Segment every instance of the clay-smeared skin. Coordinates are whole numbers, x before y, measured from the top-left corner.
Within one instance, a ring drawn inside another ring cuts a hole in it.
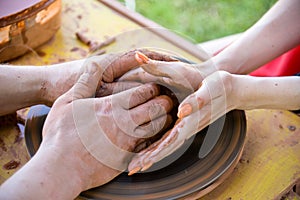
[[[103,82],[100,87],[97,91],[96,93],[96,97],[102,97],[117,93],[136,87],[143,85],[141,84],[143,83],[135,82],[121,82],[105,83]]]
[[[144,83],[151,82],[155,82],[165,86],[172,90],[173,93],[175,94],[179,101],[181,101],[190,94],[198,89],[204,77],[214,71],[214,67],[210,66],[210,62],[206,62],[198,64],[188,64],[177,60],[166,62],[159,60],[154,60],[149,57],[141,52],[137,51],[135,56],[136,60],[140,63],[141,67],[130,71],[123,75],[120,79],[122,81],[138,81]]]
[[[201,77],[201,72],[197,68],[198,65],[193,65],[181,62],[164,62],[157,60],[153,60],[146,55],[140,52],[136,52],[136,60],[141,64],[145,64],[141,66],[145,71],[155,76],[162,77],[166,78],[162,80],[162,81],[170,85],[170,86],[174,86],[178,89],[185,90],[194,91],[199,88],[198,87],[202,80]]]
[[[183,105],[178,113],[178,118],[185,118],[183,117],[187,116],[192,113],[192,106],[190,104],[187,104]]]
[[[197,93],[192,93],[200,87],[206,91],[207,86],[202,86],[202,74],[199,70],[199,65],[191,65],[179,62],[164,62],[152,60],[142,53],[137,52],[135,57],[142,65],[143,69],[159,79],[164,83],[171,87],[172,85],[176,89],[184,94],[184,96],[191,95],[187,98],[194,101],[188,101],[185,99],[178,108],[177,118],[179,118],[172,129],[167,132],[161,139],[153,144],[149,147],[138,154],[134,157],[129,165],[129,175],[133,174],[139,171],[144,171],[151,167],[153,163],[156,163],[176,150],[189,138],[200,130],[202,129],[215,119],[215,115],[211,116],[211,110],[210,105],[204,105],[204,103],[209,103],[203,100],[201,95],[197,95]],[[209,83],[210,88],[214,88],[209,94],[223,105],[225,95],[223,95],[225,92],[223,88],[223,79],[217,74],[212,80],[213,86]],[[201,114],[195,111],[203,108],[209,112]],[[220,109],[221,113],[225,112],[224,109]],[[221,115],[217,112],[217,116]],[[209,96],[206,101],[209,101]]]
[[[140,63],[136,61],[135,57],[135,52],[138,50],[153,59],[157,59],[165,61],[174,61],[173,57],[156,52],[151,51],[144,49],[138,49],[116,54],[107,54],[93,57],[94,64],[100,68],[104,67],[105,68],[102,79],[98,81],[99,83],[98,89],[100,90],[95,95],[99,97],[104,96],[121,91],[122,87],[123,89],[130,88],[140,85],[135,81],[128,81],[131,83],[116,83],[117,79],[125,73],[140,66]],[[41,98],[43,103],[51,106],[56,99],[61,95],[71,88],[78,79],[85,67],[81,67],[86,63],[85,59],[76,61],[65,63],[55,65],[40,69],[44,75],[43,81],[40,88],[39,95]],[[119,87],[115,87],[116,84]]]
[[[133,158],[128,168],[131,174],[148,169],[152,164],[157,162],[169,155],[179,148],[183,143],[187,139],[207,126],[229,111],[236,109],[244,110],[261,108],[268,109],[279,109],[296,110],[300,108],[299,100],[300,96],[300,91],[299,87],[300,77],[255,77],[243,75],[234,75],[224,71],[218,71],[211,74],[204,79],[198,90],[185,98],[178,107],[178,115],[179,119],[171,130],[161,139],[153,144],[149,147],[138,154]],[[151,66],[147,66],[149,73],[155,73],[159,76],[173,76],[175,81],[178,80],[173,73],[170,63],[161,63],[155,60]],[[140,56],[137,60],[150,63],[151,59],[145,59],[145,56]],[[170,71],[169,75],[166,75],[169,69]],[[151,67],[155,67],[153,71]],[[180,67],[177,69],[180,71]]]
[[[46,196],[50,199],[73,199],[83,191],[106,183],[126,169],[132,152],[137,152],[150,145],[157,138],[151,136],[158,132],[163,132],[172,122],[172,117],[168,114],[172,109],[173,101],[168,97],[161,94],[158,86],[154,84],[128,83],[113,83],[124,73],[140,65],[134,58],[134,51],[125,53],[105,55],[94,58],[58,64],[54,66],[43,67],[25,66],[20,67],[14,66],[1,66],[1,82],[3,87],[2,91],[8,95],[1,97],[1,114],[5,114],[21,108],[45,102],[51,105],[55,101],[44,125],[43,132],[43,140],[38,151],[32,159],[7,181],[1,185],[0,191],[1,199],[7,199],[3,196],[10,197],[32,199],[42,199]],[[87,137],[87,141],[97,145],[90,147],[84,144],[82,138],[91,135],[97,139],[101,134],[104,138],[109,138],[115,149],[126,152],[121,157],[104,146],[98,145]],[[94,157],[93,151],[100,152],[117,163],[125,161],[126,166],[122,170],[109,166],[101,159]],[[166,56],[148,51],[144,52],[155,58],[165,60],[175,60]],[[96,91],[101,88],[100,96],[109,95],[102,98],[94,98]],[[17,184],[18,191],[7,189],[14,188]],[[120,160],[114,159],[117,155]]]
[[[152,130],[153,127],[148,125],[151,119],[155,119],[160,117],[169,112],[172,108],[172,104],[170,99],[166,96],[160,96],[155,98],[140,106],[133,107],[129,109],[124,109],[122,105],[117,105],[109,98],[102,100],[106,102],[105,104],[98,107],[96,107],[97,113],[97,118],[100,119],[99,124],[110,140],[117,146],[124,150],[131,152],[133,152],[136,146],[144,142],[149,138],[155,135],[159,130]],[[131,126],[133,123],[140,126],[147,131],[139,132],[137,126],[135,127]],[[126,112],[130,112],[131,119],[126,119],[126,117],[122,117]],[[159,111],[163,111],[153,113],[152,111],[154,107],[159,107]],[[153,95],[157,95],[159,94],[155,92],[155,93],[147,95],[147,99]],[[119,129],[121,127],[126,133]],[[137,100],[133,100],[133,102],[137,102]],[[167,124],[170,125],[170,120]],[[113,124],[109,127],[108,124]],[[130,103],[133,105],[135,103]],[[144,134],[147,132],[147,135]],[[116,106],[120,106],[119,108]]]
[[[174,143],[177,138],[178,134],[178,129],[179,129],[185,124],[179,119],[178,119],[174,128],[166,132],[161,139],[152,144],[148,147],[139,153],[133,158],[128,167],[129,172],[128,175],[132,175],[140,171],[145,171],[150,168],[153,164],[169,154],[165,155],[163,153],[163,157],[159,156],[159,154],[168,147],[170,147],[170,144],[176,144]],[[177,144],[172,151],[173,152],[183,144],[184,140],[180,140],[182,141],[178,143]],[[157,156],[159,157],[154,159],[153,158]]]
[[[107,166],[105,162],[92,156],[92,152],[87,149],[79,135],[78,130],[84,129],[83,134],[99,134],[99,132],[94,132],[89,126],[94,124],[83,115],[82,111],[88,109],[92,110],[93,117],[99,118],[99,124],[103,131],[102,134],[108,137],[113,144],[121,149],[134,152],[139,151],[149,145],[150,136],[171,123],[170,116],[165,115],[172,110],[173,100],[166,96],[159,96],[159,91],[158,87],[152,84],[139,86],[135,85],[133,89],[118,93],[114,95],[116,101],[110,96],[102,98],[92,98],[98,88],[106,84],[110,84],[127,71],[140,65],[134,58],[134,52],[129,52],[121,55],[109,55],[100,57],[85,64],[80,73],[71,73],[72,77],[76,76],[80,76],[79,80],[72,89],[58,98],[55,102],[46,120],[43,132],[43,141],[38,152],[30,162],[18,173],[32,174],[32,169],[36,175],[34,179],[30,179],[30,182],[22,186],[27,187],[34,186],[39,188],[39,193],[56,190],[58,184],[69,179],[71,187],[64,186],[61,191],[51,193],[56,199],[63,196],[74,197],[84,190],[101,185],[109,181],[122,172],[120,170]],[[65,81],[67,73],[57,73],[64,71],[58,71],[51,69],[52,76],[46,76],[46,72],[44,77],[56,77],[54,82],[52,78],[49,82],[54,86],[48,89],[48,85],[42,84],[43,88],[43,100],[47,100],[47,92],[54,91],[55,86],[59,85],[63,75]],[[118,162],[122,160],[128,160],[125,154],[123,158],[118,157],[119,155],[111,152],[104,146],[100,146],[95,150],[103,152],[115,161],[115,157],[121,158]],[[168,135],[164,135],[164,140],[168,143],[172,143],[174,139],[178,138],[178,131],[175,129],[169,134],[172,135],[171,140],[165,140]],[[25,81],[31,77],[26,75],[20,74],[20,79]],[[153,145],[154,152],[161,151],[161,146]],[[20,182],[18,178],[14,178],[4,186],[10,183],[16,183]],[[149,53],[155,57],[167,60],[167,57]],[[141,170],[148,168],[152,163],[145,163]],[[54,177],[54,173],[58,179],[48,179],[44,176],[48,176]],[[45,183],[53,185],[48,185],[47,190],[42,188]],[[85,123],[79,124],[74,122],[80,119]],[[124,114],[129,113],[130,118],[123,118]],[[179,130],[183,122],[176,125]],[[75,107],[79,112],[74,116]],[[62,92],[68,88],[59,88]],[[124,104],[124,100],[130,98],[128,102]],[[173,97],[167,90],[165,93]],[[161,105],[161,109],[157,109],[157,105]],[[120,127],[125,127],[129,129],[120,129]],[[68,193],[63,193],[63,191],[71,191]],[[31,94],[25,97],[32,97]],[[58,97],[51,97],[54,100]],[[45,166],[40,164],[45,162]],[[44,171],[49,172],[45,175]],[[49,167],[50,163],[53,168]],[[58,65],[55,69],[59,69]],[[165,110],[162,114],[161,110]]]
[[[129,69],[123,68],[124,64],[132,67],[130,68],[132,69],[136,68],[140,66],[140,63],[135,59],[135,55],[137,51],[141,52],[150,58],[154,60],[169,61],[175,61],[177,60],[169,56],[151,51],[144,49],[136,49],[138,50],[133,50],[125,53],[119,54],[114,54],[110,56],[107,57],[109,66],[106,70],[103,75],[103,81],[106,82],[112,82],[115,78],[119,78],[119,77],[129,71],[127,70]],[[111,56],[114,56],[115,59],[111,59]]]
[[[144,124],[148,124],[150,119],[149,115],[146,111],[151,112],[151,105],[161,105],[161,110],[165,110],[165,113],[169,112],[172,108],[171,100],[165,96],[159,96],[159,88],[152,84],[130,89],[133,90],[138,91],[137,95],[131,95],[132,99],[127,108],[122,105],[118,105],[112,102],[118,102],[126,96],[130,96],[128,90],[125,96],[124,92],[118,93],[119,97],[113,97],[119,99],[113,99],[111,95],[97,100],[102,103],[96,104],[95,110],[96,118],[100,120],[98,122],[104,133],[109,138],[111,142],[119,148],[129,152],[133,152],[137,146],[147,141],[147,137],[157,133],[152,130],[152,125],[143,127]],[[88,188],[106,183],[107,182],[122,172],[113,167],[107,166],[104,159],[103,161],[89,158],[89,156],[85,156],[87,160],[85,162],[89,163],[89,169],[81,169],[82,166],[78,166],[78,170],[85,170],[94,176],[98,176],[97,181],[91,184]],[[118,114],[121,116],[128,111],[132,118],[118,118]],[[156,113],[158,114],[151,117],[155,119],[160,119],[161,113]],[[71,140],[79,140],[77,135],[69,135],[74,139],[68,138]],[[131,119],[140,119],[140,121],[136,120],[138,124],[132,123]],[[105,152],[112,157],[119,156],[109,152]],[[82,106],[85,108],[91,104],[83,103]],[[171,123],[167,121],[168,124],[161,124],[160,127],[167,126]],[[83,153],[74,151],[75,156]],[[44,130],[45,133],[50,132],[46,130],[49,128],[46,126]],[[104,147],[99,147],[98,151],[103,151]],[[137,132],[138,128],[142,128],[142,132]],[[77,141],[79,147],[83,145],[78,141]],[[97,166],[94,171],[91,166]],[[85,152],[86,150],[84,146],[82,151]],[[51,135],[47,135],[43,137],[51,137]],[[143,95],[143,99],[140,98],[142,93]],[[144,112],[140,113],[141,110],[145,110]],[[120,128],[126,127],[126,130]],[[143,102],[147,103],[140,105]],[[87,155],[91,152],[86,152]],[[100,170],[97,173],[96,169]],[[142,135],[146,133],[148,135]],[[129,158],[123,158],[126,160]],[[163,123],[166,121],[162,120]]]

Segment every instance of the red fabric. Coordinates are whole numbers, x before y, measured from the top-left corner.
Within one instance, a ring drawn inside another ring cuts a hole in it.
[[[284,54],[264,65],[251,73],[250,74],[250,75],[255,76],[270,76],[274,77],[279,76],[290,76],[300,72],[300,45],[298,45],[298,46]]]
[[[264,65],[251,73],[250,74],[250,75],[255,76],[267,77],[286,76],[290,76],[300,72],[300,45],[297,46],[284,54]],[[226,48],[227,46],[214,53],[214,55],[216,55]]]

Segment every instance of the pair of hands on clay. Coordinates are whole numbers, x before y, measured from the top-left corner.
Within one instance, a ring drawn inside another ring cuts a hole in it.
[[[127,168],[128,163],[136,151],[148,145],[149,139],[169,125],[172,120],[169,114],[173,106],[172,100],[168,96],[160,95],[160,88],[154,84],[144,84],[133,82],[125,82],[117,83],[113,81],[126,72],[139,65],[135,58],[135,50],[121,54],[111,54],[90,58],[84,62],[78,79],[72,87],[55,101],[44,125],[43,132],[43,140],[35,156],[13,176],[2,185],[0,195],[5,199],[9,197],[15,199],[24,198],[33,199],[31,198],[68,199],[74,198],[82,191],[107,183]],[[154,59],[165,60],[172,59],[163,55],[153,52],[145,51],[143,52]],[[102,97],[94,98],[95,94]],[[49,96],[45,91],[45,96]],[[18,191],[13,190],[17,187]]]
[[[234,74],[247,74],[298,45],[299,45],[300,23],[299,25],[300,13],[299,11],[300,5],[299,1],[289,0],[279,1],[256,23],[246,31],[235,41],[223,50],[216,56],[203,63],[199,64],[191,65],[178,62],[174,63],[170,63],[158,62],[149,60],[143,56],[140,56],[140,62],[145,64],[142,69],[136,69],[120,79],[126,80],[139,79],[143,82],[154,80],[171,87],[181,102],[178,109],[178,116],[179,120],[173,128],[167,132],[163,138],[152,145],[135,156],[129,166],[131,174],[145,169],[173,152],[187,139],[228,111],[235,109],[252,109],[257,108],[295,110],[300,108],[300,77],[283,77],[261,78]]]
[[[210,59],[209,61],[199,64],[190,64],[178,61],[172,62],[166,62],[153,60],[138,52],[137,60],[141,63],[142,67],[129,72],[120,78],[121,81],[128,81],[137,80],[143,82],[153,81],[163,85],[173,91],[180,103],[177,114],[178,119],[173,128],[168,131],[162,138],[135,156],[128,167],[129,174],[133,174],[139,171],[145,171],[155,163],[159,161],[179,148],[186,140],[229,111],[239,107],[237,99],[233,98],[237,95],[232,92],[239,92],[232,88],[235,86],[232,81],[232,75],[223,71],[217,71]],[[225,94],[233,94],[229,96]]]
[[[174,127],[167,132],[161,139],[139,153],[135,155],[128,168],[130,172],[129,174],[133,174],[139,171],[144,171],[176,150],[189,138],[228,112],[235,109],[245,110],[258,108],[285,109],[295,110],[300,108],[299,97],[300,99],[300,91],[299,87],[300,81],[300,77],[285,77],[263,78],[231,74],[225,71],[220,71],[213,61],[209,60],[203,63],[197,64],[189,64],[181,62],[165,62],[153,60],[138,52],[138,61],[142,64],[141,68],[135,70],[124,75],[120,80],[131,80],[136,79],[142,82],[153,80],[171,89],[176,94],[178,99],[183,100],[178,107],[178,119]]]

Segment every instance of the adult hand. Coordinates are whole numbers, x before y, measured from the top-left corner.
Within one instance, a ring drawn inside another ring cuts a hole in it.
[[[127,168],[128,162],[137,150],[144,146],[149,138],[171,123],[171,119],[167,114],[172,108],[172,100],[166,96],[159,96],[159,88],[153,84],[148,84],[133,88],[110,96],[99,98],[91,98],[96,91],[98,83],[103,73],[99,69],[99,64],[86,63],[84,71],[75,85],[66,93],[57,99],[48,115],[43,128],[43,140],[35,156],[11,178],[1,186],[0,195],[4,200],[8,197],[15,199],[74,199],[81,191],[107,183]],[[18,187],[17,191],[12,188]]]
[[[1,70],[0,85],[0,89],[2,96],[0,100],[0,116],[14,112],[19,109],[39,104],[44,104],[51,106],[56,99],[72,87],[84,71],[83,63],[87,63],[98,66],[98,70],[102,72],[104,76],[98,80],[99,92],[95,95],[108,95],[116,91],[115,87],[116,83],[118,90],[122,89],[127,89],[138,85],[135,83],[130,83],[126,82],[118,83],[113,82],[117,78],[131,69],[135,68],[140,64],[134,59],[135,51],[131,51],[127,52],[114,54],[107,54],[105,55],[92,57],[85,60],[80,60],[47,66],[35,67],[37,66],[22,66],[0,65]],[[166,55],[142,49],[140,50],[150,57],[154,59],[169,61],[174,59]]]
[[[48,147],[55,148],[64,157],[64,162],[72,165],[77,170],[81,172],[77,175],[83,180],[83,185],[85,189],[101,185],[109,181],[121,172],[126,169],[129,159],[131,158],[136,147],[144,143],[152,136],[159,132],[165,126],[169,125],[171,121],[167,114],[172,108],[172,101],[166,96],[159,96],[159,89],[156,85],[150,84],[137,87],[114,95],[101,98],[91,99],[82,99],[89,97],[94,93],[96,88],[90,86],[95,86],[100,72],[95,65],[91,71],[93,74],[91,79],[88,75],[83,74],[75,86],[68,92],[56,101],[46,120],[43,131],[44,139],[41,148]],[[63,120],[57,120],[57,116],[64,116]],[[88,68],[92,67],[89,64]]]
[[[128,169],[130,174],[146,170],[154,164],[172,153],[179,148],[184,142],[186,140],[204,128],[229,111],[236,108],[238,104],[235,91],[232,86],[232,75],[223,71],[218,71],[207,77],[203,82],[201,87],[194,93],[190,95],[179,105],[177,117],[179,118],[173,128],[166,133],[161,139],[136,155],[134,157],[129,165]]]
[[[146,170],[154,163],[159,161],[176,150],[189,138],[228,112],[235,109],[245,110],[254,109],[274,109],[297,110],[300,108],[299,97],[300,99],[300,78],[295,76],[293,77],[255,77],[244,75],[236,75],[223,71],[218,71],[205,78],[200,88],[194,93],[188,96],[179,106],[177,116],[179,118],[174,127],[165,134],[161,139],[142,151],[134,157],[129,165],[130,174]]]
[[[174,92],[181,101],[187,96],[197,90],[201,83],[204,78],[216,70],[211,60],[198,64],[191,64],[183,62],[177,60],[167,62],[159,60],[154,60],[150,58],[146,55],[142,53],[137,51],[136,54],[136,60],[140,63],[141,67],[130,71],[122,76],[119,80],[122,81],[137,81],[145,83],[150,82],[155,82],[161,84],[165,86]]]
[[[131,88],[135,83],[115,83],[114,81],[121,76],[127,72],[138,67],[140,64],[135,58],[135,53],[137,50],[132,50],[127,52],[106,54],[100,56],[96,56],[89,58],[85,60],[79,60],[46,67],[44,69],[44,79],[46,82],[42,84],[41,97],[46,105],[52,105],[55,100],[61,95],[70,89],[78,79],[84,70],[83,63],[87,63],[98,66],[98,70],[102,73],[102,77],[98,81],[98,89],[101,91],[97,93],[98,96],[109,95],[112,91],[116,84],[118,84],[118,88],[125,88],[123,89]],[[174,61],[175,59],[167,55],[157,52],[152,51],[145,49],[137,49],[154,60]],[[84,65],[85,67],[88,65]]]

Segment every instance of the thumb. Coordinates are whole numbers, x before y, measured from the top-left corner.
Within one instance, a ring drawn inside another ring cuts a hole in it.
[[[141,67],[147,72],[155,76],[159,76],[171,78],[173,73],[174,73],[174,69],[172,67],[174,64],[174,62],[165,62],[161,61],[153,60],[149,58],[145,55],[142,53],[137,51],[135,55],[136,60],[141,64],[143,64]],[[176,63],[178,63],[177,61]]]
[[[61,97],[62,100],[68,103],[70,102],[78,99],[89,98],[95,95],[98,85],[98,84],[101,79],[102,73],[103,73],[103,69],[99,65],[97,62],[93,61],[93,58],[91,58],[85,62],[83,66],[83,72],[80,76],[76,83],[74,84],[72,88],[63,95]]]
[[[199,89],[194,93],[188,96],[179,106],[177,115],[179,119],[181,119],[195,112],[203,107],[209,100],[209,98],[207,94],[207,91],[202,91],[203,87],[202,85],[202,88]]]
[[[186,98],[179,106],[177,115],[180,118],[186,117],[188,115],[199,110],[208,104],[211,104],[211,113],[215,113],[221,110],[227,110],[226,107],[230,106],[226,101],[226,95],[231,95],[226,93],[227,87],[231,87],[227,79],[230,79],[230,76],[228,72],[219,71],[212,74],[205,78],[197,91]]]

